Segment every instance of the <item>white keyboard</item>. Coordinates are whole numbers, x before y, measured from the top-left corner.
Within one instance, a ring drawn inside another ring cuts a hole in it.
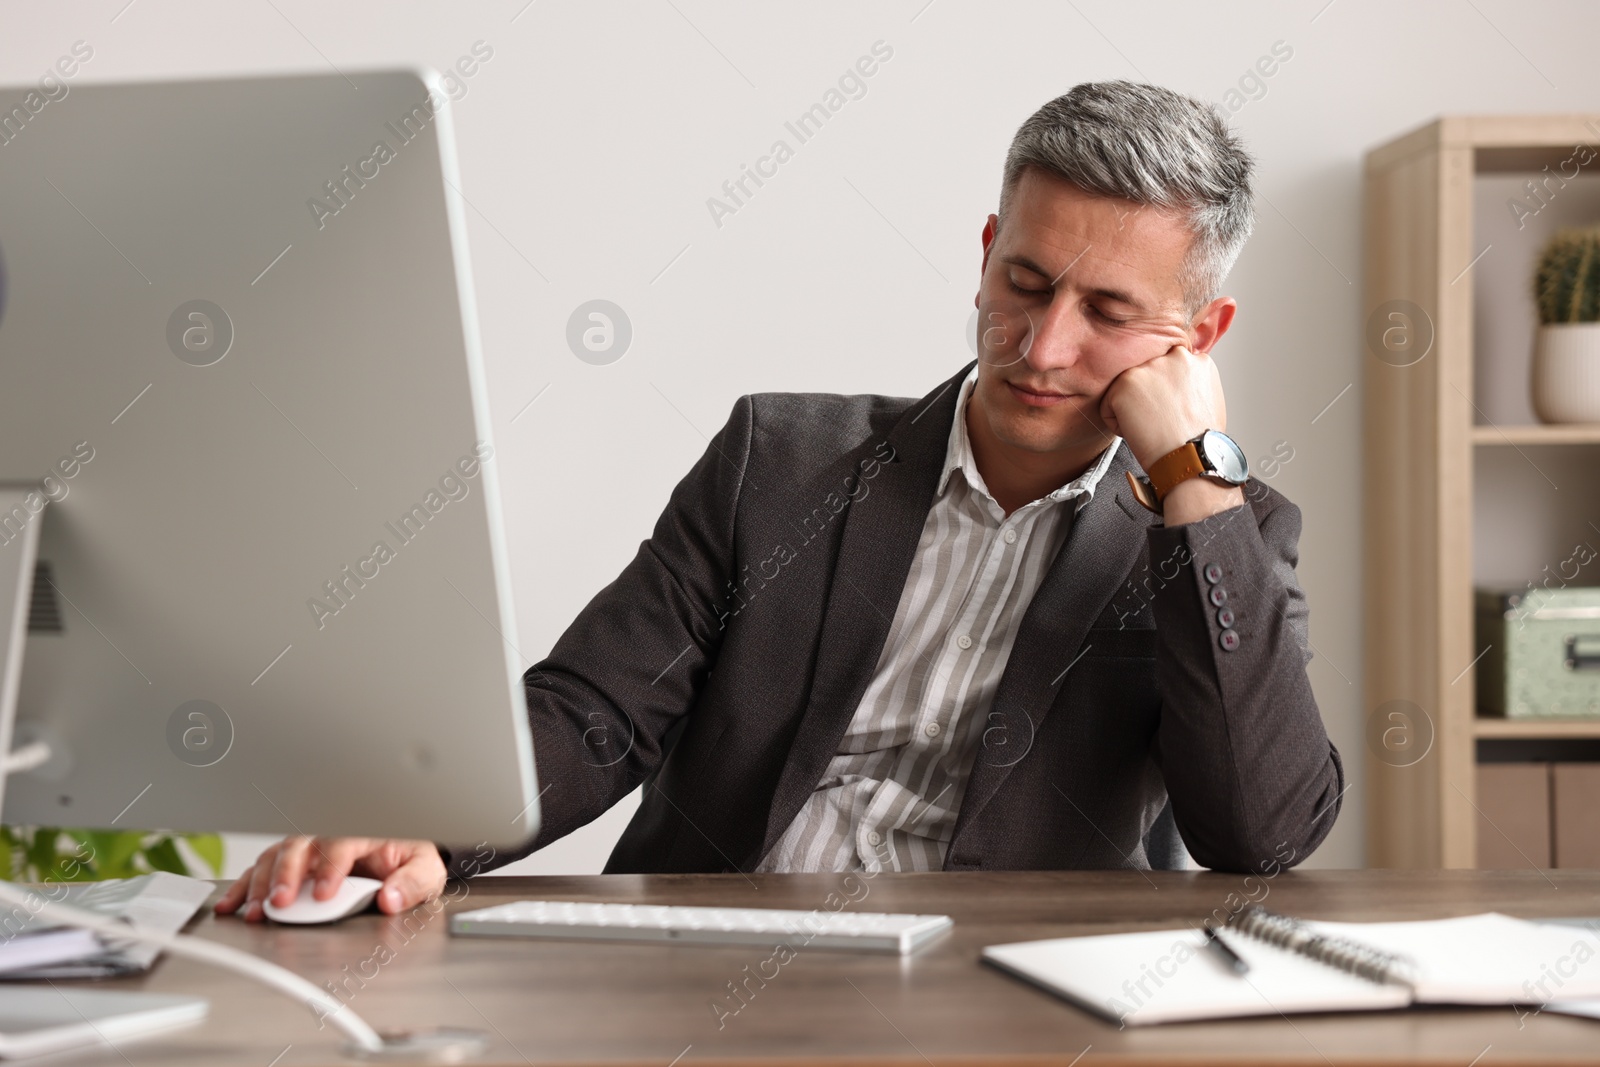
[[[813,911],[552,901],[519,901],[451,915],[450,933],[465,936],[512,937],[727,945],[736,943],[771,947],[779,939],[796,949],[807,947],[907,954],[953,925],[949,916],[817,910]]]

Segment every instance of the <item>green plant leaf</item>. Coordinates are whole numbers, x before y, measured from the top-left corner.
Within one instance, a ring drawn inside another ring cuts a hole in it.
[[[27,843],[23,877],[29,880],[54,880],[57,857],[57,849],[60,832],[59,828],[49,827],[34,828],[32,839]]]
[[[143,851],[146,860],[152,869],[178,874],[188,874],[187,867],[176,846],[175,840],[170,836],[164,836],[145,847]]]
[[[224,845],[222,837],[218,834],[200,833],[189,833],[181,835],[193,851],[207,865],[214,876],[220,877],[224,861]]]
[[[101,877],[130,877],[140,873],[135,864],[136,858],[140,855],[146,835],[138,830],[108,833],[108,841],[105,846],[105,857],[100,869]]]
[[[159,831],[35,828],[0,826],[0,877],[32,881],[63,881],[76,882],[133,877],[158,870],[184,875],[190,874],[190,865],[176,845],[178,836],[186,840],[198,859],[215,874],[221,873],[225,848],[220,835],[199,833],[175,835]]]
[[[69,829],[64,832],[72,844],[71,850],[60,857],[59,863],[63,878],[70,880],[95,880],[101,878],[97,862],[103,853],[96,840],[97,831]]]
[[[88,854],[88,864],[95,879],[124,878],[143,873],[134,862],[140,851],[145,834],[140,831],[86,830],[72,831],[71,835],[83,842],[81,852]]]

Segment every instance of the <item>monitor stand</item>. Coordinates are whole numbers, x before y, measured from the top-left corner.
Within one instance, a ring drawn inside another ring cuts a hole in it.
[[[40,531],[47,499],[36,484],[0,483],[0,753],[9,753],[21,676],[24,646],[27,630],[33,578],[37,559]],[[4,794],[4,776],[11,768],[9,759],[0,760],[0,794]],[[38,505],[37,509],[29,509],[30,500]]]
[[[380,1034],[339,1000],[288,969],[226,945],[187,935],[150,931],[88,911],[45,900],[4,878],[0,871],[0,903],[18,907],[63,924],[88,928],[115,938],[156,943],[170,953],[224,968],[274,989],[310,1009],[320,1022],[329,1021],[349,1039],[343,1050],[351,1056],[372,1061],[461,1062],[481,1054],[488,1042],[478,1031],[449,1029]],[[0,754],[0,799],[7,774],[36,767],[50,757],[49,747],[36,741],[14,752],[11,748],[40,535],[48,500],[37,484],[0,483]],[[61,1032],[57,1044],[37,1028],[15,1035],[0,1033],[0,1048],[13,1036],[32,1052],[101,1043],[94,1028],[73,1027]],[[125,1017],[130,1029],[138,1017],[158,1014],[180,997],[131,993],[125,995],[116,1014],[98,1020],[101,1027],[115,1030],[114,1019]],[[9,1004],[26,1014],[34,989],[0,986],[0,1015]]]

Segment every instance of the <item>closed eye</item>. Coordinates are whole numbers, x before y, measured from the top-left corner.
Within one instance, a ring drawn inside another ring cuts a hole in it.
[[[1093,310],[1100,318],[1109,323],[1116,325],[1121,325],[1125,324],[1130,320],[1113,318],[1096,308]]]
[[[1018,285],[1013,281],[1007,279],[1008,289],[1019,296],[1036,296],[1049,294],[1052,290],[1046,289],[1029,289]],[[1109,324],[1118,326],[1127,324],[1130,320],[1116,318],[1105,313],[1097,307],[1090,307],[1100,319]]]

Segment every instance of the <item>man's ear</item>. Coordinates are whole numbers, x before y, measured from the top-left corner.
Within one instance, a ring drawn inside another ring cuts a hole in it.
[[[1237,310],[1237,302],[1231,297],[1219,297],[1210,304],[1191,328],[1193,343],[1190,350],[1200,354],[1208,354],[1231,326]]]
[[[981,306],[981,286],[983,274],[986,272],[989,256],[997,230],[998,222],[998,216],[991,213],[987,219],[981,234],[982,246],[982,260],[980,270],[980,292],[975,295],[974,303],[976,307]]]

